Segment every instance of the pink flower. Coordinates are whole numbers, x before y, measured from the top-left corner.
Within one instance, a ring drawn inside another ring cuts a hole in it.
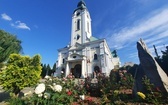
[[[120,77],[123,77],[124,76],[123,73],[119,73]]]
[[[123,70],[123,73],[126,73],[127,71],[128,70]]]

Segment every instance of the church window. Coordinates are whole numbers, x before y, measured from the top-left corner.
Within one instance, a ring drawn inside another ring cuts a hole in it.
[[[89,22],[87,22],[87,29],[89,33]]]
[[[97,60],[98,58],[97,54],[94,54],[94,60]]]
[[[77,12],[76,16],[79,16],[80,14],[80,12]]]
[[[73,56],[73,58],[76,58],[76,56]]]
[[[65,59],[63,59],[62,63],[64,64],[65,63]]]
[[[77,22],[77,30],[80,30],[80,19],[78,19]]]
[[[76,39],[79,40],[80,36],[81,35],[77,35]]]

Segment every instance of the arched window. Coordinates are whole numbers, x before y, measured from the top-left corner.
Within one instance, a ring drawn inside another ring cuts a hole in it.
[[[88,32],[90,32],[89,29],[89,22],[87,22],[87,28]]]
[[[80,12],[77,12],[76,16],[79,16],[80,14]]]
[[[80,30],[80,19],[78,19],[77,22],[77,30]]]
[[[98,59],[97,54],[94,54],[94,60],[97,60]]]
[[[79,40],[80,36],[81,35],[77,35],[76,39]]]
[[[65,63],[65,59],[63,59],[62,63],[64,64]]]

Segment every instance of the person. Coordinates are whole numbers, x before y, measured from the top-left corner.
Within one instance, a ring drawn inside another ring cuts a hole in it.
[[[93,78],[94,78],[98,77],[96,76],[96,72],[94,70],[93,74]]]

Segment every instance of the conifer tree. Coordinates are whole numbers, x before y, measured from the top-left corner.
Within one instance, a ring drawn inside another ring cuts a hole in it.
[[[45,77],[47,72],[47,68],[46,64],[43,64],[42,67],[41,77],[44,78]]]
[[[10,54],[15,53],[19,53],[22,49],[21,45],[21,41],[17,39],[17,37],[13,35],[2,30],[0,30],[0,63],[1,63],[5,61],[6,61]]]
[[[56,72],[56,64],[55,62],[52,69],[52,73]]]
[[[17,37],[13,35],[2,30],[0,30],[0,71],[1,69],[2,68],[4,64],[2,63],[4,62],[8,59],[9,55],[13,53],[19,53],[22,49],[21,45],[21,41],[17,39]]]

